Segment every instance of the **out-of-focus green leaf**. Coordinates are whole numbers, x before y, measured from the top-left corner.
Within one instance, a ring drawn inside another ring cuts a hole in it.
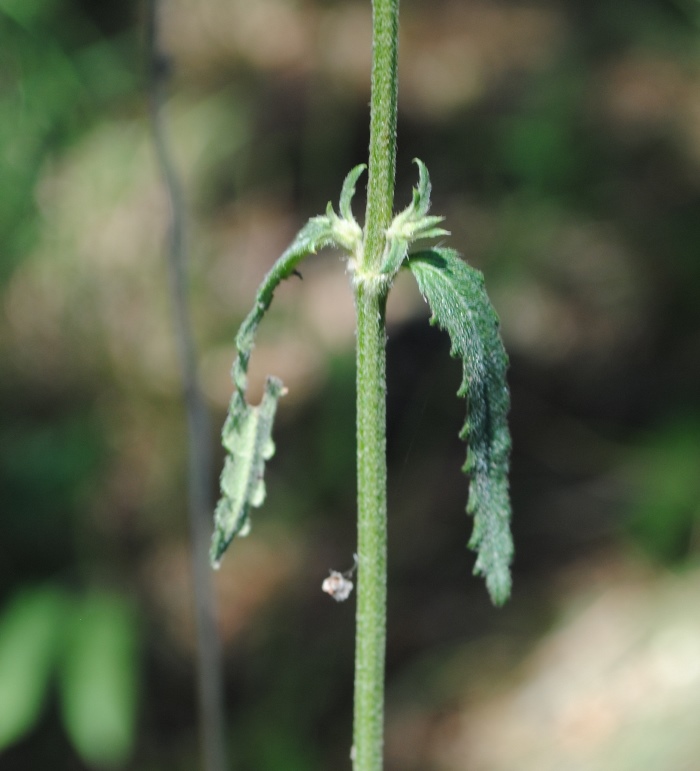
[[[0,13],[4,14],[23,26],[30,28],[38,21],[50,13],[56,5],[56,0],[0,0]]]
[[[19,739],[32,728],[40,713],[61,635],[61,622],[66,610],[66,597],[52,586],[22,591],[14,596],[0,619],[0,749],[6,747]]]
[[[558,116],[536,115],[534,116],[519,116],[504,123],[501,133],[500,146],[502,156],[507,169],[525,183],[533,185],[542,190],[561,187],[572,175],[577,157],[572,144],[570,129],[565,120]]]
[[[313,756],[313,749],[304,742],[302,738],[288,728],[279,726],[272,734],[266,725],[265,738],[258,743],[256,761],[259,765],[260,771],[278,771],[278,769],[285,769],[285,771],[307,771],[318,767],[318,761]]]
[[[62,714],[66,729],[77,751],[87,763],[100,768],[116,768],[127,760],[133,746],[137,699],[136,621],[132,609],[123,599],[109,594],[92,594],[77,607],[71,623],[60,673],[60,689]]]
[[[697,544],[692,543],[700,520],[700,423],[695,417],[670,421],[649,437],[639,451],[632,472],[633,495],[628,526],[634,538],[652,555],[663,562],[671,562],[686,558]]]

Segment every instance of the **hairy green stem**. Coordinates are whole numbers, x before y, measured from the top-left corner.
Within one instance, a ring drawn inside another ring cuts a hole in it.
[[[370,270],[378,270],[384,246],[385,231],[392,220],[396,155],[396,136],[398,77],[398,30],[399,0],[373,0],[373,47],[372,60],[370,137],[365,235],[363,264]]]
[[[357,437],[358,459],[358,579],[356,625],[354,720],[354,771],[379,771],[382,767],[383,732],[384,672],[386,629],[386,554],[387,550],[386,515],[386,405],[384,299],[372,286],[359,283],[356,290],[357,321]]]
[[[355,301],[357,316],[357,443],[358,465],[358,575],[356,632],[353,756],[354,771],[381,771],[383,763],[384,685],[386,630],[387,499],[386,480],[386,340],[384,318],[387,285],[380,279],[379,271],[385,244],[385,233],[392,219],[396,152],[396,125],[398,78],[398,0],[373,0],[373,53],[368,191],[363,252],[359,257],[355,278]]]

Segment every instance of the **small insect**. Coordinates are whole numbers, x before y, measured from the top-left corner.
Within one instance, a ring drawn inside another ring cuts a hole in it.
[[[354,584],[350,579],[357,568],[358,562],[358,557],[355,553],[353,567],[349,570],[343,573],[337,571],[331,570],[329,576],[322,582],[322,590],[338,602],[346,601],[351,594]]]

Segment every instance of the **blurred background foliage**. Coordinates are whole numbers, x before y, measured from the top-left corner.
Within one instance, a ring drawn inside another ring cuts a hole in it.
[[[485,771],[574,768],[584,771],[694,771],[700,751],[700,625],[694,610],[700,584],[700,4],[694,0],[403,0],[402,10],[397,208],[408,200],[418,155],[432,171],[435,212],[446,214],[453,245],[485,273],[511,359],[516,578],[512,603],[495,612],[471,572],[460,425],[459,369],[408,276],[400,276],[389,302],[390,583],[386,770]],[[187,542],[184,425],[163,253],[166,214],[146,118],[142,4],[46,0],[0,0],[0,764],[5,771],[45,768],[193,769],[197,763],[192,614]],[[234,335],[261,277],[304,221],[337,197],[344,174],[367,157],[371,9],[368,0],[173,0],[165,4],[164,33],[175,64],[167,115],[189,202],[192,297],[205,394],[218,424],[229,399]],[[342,263],[328,252],[305,263],[302,279],[281,286],[251,363],[251,400],[268,372],[282,376],[290,391],[281,406],[265,507],[255,518],[252,536],[233,545],[216,580],[226,664],[227,723],[232,769],[263,771],[349,768],[353,650],[353,603],[337,606],[319,591],[328,569],[349,569],[354,549],[354,338],[352,301]]]

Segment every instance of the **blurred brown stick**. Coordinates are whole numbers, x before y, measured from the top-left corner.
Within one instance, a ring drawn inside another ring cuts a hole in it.
[[[171,156],[164,119],[165,89],[170,69],[169,60],[160,40],[160,0],[147,0],[147,48],[149,63],[148,91],[151,127],[156,156],[169,206],[167,258],[174,328],[181,369],[188,434],[188,507],[192,546],[192,566],[197,634],[199,719],[204,771],[224,771],[226,766],[225,753],[223,680],[220,644],[216,624],[213,585],[208,556],[214,502],[211,493],[212,467],[210,422],[199,384],[196,353],[188,302],[187,257],[185,227],[186,211],[183,192]]]

